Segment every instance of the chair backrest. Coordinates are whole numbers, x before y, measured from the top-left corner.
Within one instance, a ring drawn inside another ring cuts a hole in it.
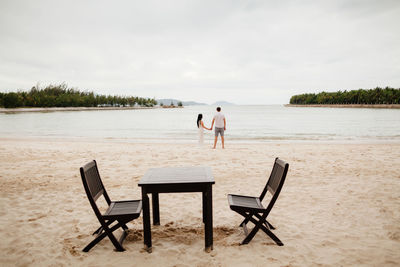
[[[289,164],[278,158],[276,158],[270,176],[266,185],[263,191],[260,196],[260,200],[262,200],[265,196],[268,191],[271,193],[272,197],[268,209],[270,210],[274,204],[280,192],[285,180],[288,171],[289,165]]]
[[[95,213],[99,216],[100,212],[96,204],[96,200],[103,195],[108,204],[110,205],[111,201],[107,193],[101,180],[100,175],[98,171],[97,164],[95,160],[94,160],[81,167],[80,170],[81,176],[84,187],[88,198]]]

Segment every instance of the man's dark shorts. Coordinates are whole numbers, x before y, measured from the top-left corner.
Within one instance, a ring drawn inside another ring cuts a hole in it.
[[[215,137],[218,137],[218,134],[222,135],[220,136],[223,137],[224,135],[224,128],[221,128],[215,127]]]

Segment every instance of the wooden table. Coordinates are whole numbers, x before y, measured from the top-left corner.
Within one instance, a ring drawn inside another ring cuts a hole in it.
[[[143,218],[144,240],[145,247],[149,253],[152,251],[151,229],[150,218],[150,208],[148,194],[152,194],[153,225],[160,225],[159,205],[159,193],[173,193],[196,192],[202,192],[203,220],[205,227],[205,249],[208,251],[213,249],[213,234],[212,211],[212,186],[215,182],[210,167],[170,167],[166,168],[152,168],[147,171],[138,184],[141,188],[142,192]]]

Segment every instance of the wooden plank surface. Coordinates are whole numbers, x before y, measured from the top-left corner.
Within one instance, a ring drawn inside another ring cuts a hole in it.
[[[198,166],[194,167],[176,167],[156,168],[152,168],[148,170],[139,182],[139,186],[145,185],[160,184],[169,184],[202,183],[209,183],[214,184],[215,182],[214,178],[212,174],[211,168],[206,166]]]

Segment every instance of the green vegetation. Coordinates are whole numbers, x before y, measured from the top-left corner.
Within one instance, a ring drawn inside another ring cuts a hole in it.
[[[177,103],[179,107],[182,107],[183,105],[184,104],[180,101]]]
[[[135,105],[151,107],[155,105],[156,103],[155,99],[136,97],[130,97],[98,95],[92,92],[81,92],[76,89],[70,88],[64,83],[59,85],[50,85],[41,90],[38,86],[34,87],[28,92],[21,91],[5,93],[0,93],[0,107],[10,108],[23,107],[96,107],[100,106],[104,107],[111,106],[133,106]]]
[[[308,94],[295,95],[291,97],[290,104],[298,104],[302,105],[317,104],[400,104],[400,88],[398,89],[387,87],[382,89],[378,87],[374,89],[363,89],[347,91],[329,92],[323,92],[316,94],[312,93]]]

